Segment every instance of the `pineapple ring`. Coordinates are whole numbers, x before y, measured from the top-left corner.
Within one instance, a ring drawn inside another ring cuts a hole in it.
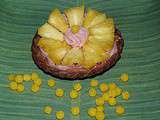
[[[66,17],[57,9],[54,10],[49,17],[48,22],[38,29],[38,31],[33,40],[32,47],[32,55],[33,59],[38,66],[40,68],[51,75],[56,76],[61,78],[76,79],[84,78],[98,74],[103,72],[113,66],[120,57],[122,51],[123,45],[123,40],[120,32],[116,28],[115,30],[113,19],[109,18],[106,18],[105,14],[100,13],[94,10],[88,10],[85,15],[83,7],[75,7],[69,9],[64,12]],[[62,26],[58,25],[61,24]]]

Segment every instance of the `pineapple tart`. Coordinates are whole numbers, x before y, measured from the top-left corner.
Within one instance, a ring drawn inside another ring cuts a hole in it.
[[[70,8],[66,10],[62,13],[59,9],[54,9],[49,16],[47,21],[39,28],[33,40],[32,47],[32,55],[33,59],[37,66],[45,72],[53,76],[61,78],[74,80],[75,79],[81,79],[85,78],[102,73],[112,67],[120,57],[122,52],[123,44],[123,39],[119,30],[115,26],[113,18],[108,17],[105,13],[102,13],[93,9],[86,9],[82,6]]]

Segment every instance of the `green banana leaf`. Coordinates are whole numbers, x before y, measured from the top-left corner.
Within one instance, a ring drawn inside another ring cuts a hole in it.
[[[87,114],[87,109],[95,105],[95,99],[87,97],[87,91],[89,87],[89,79],[82,81],[83,89],[80,98],[77,100],[71,100],[68,94],[75,82],[59,80],[48,75],[39,70],[32,60],[30,47],[31,48],[32,39],[38,27],[46,21],[49,14],[53,8],[59,8],[62,10],[74,6],[81,5],[83,1],[77,0],[0,0],[0,120],[55,120],[55,111],[60,110],[65,110],[65,120],[88,120],[92,119]],[[84,3],[86,7],[90,7],[105,12],[110,16],[114,17],[118,27],[121,31],[125,40],[125,44],[122,57],[114,67],[110,70],[101,75],[94,77],[101,82],[115,82],[125,90],[131,91],[131,99],[127,102],[119,98],[119,103],[123,105],[126,109],[126,114],[120,117],[115,114],[115,109],[110,107],[106,107],[106,120],[160,120],[159,113],[160,115],[160,40],[160,0],[85,0]],[[9,90],[8,86],[7,75],[10,73],[29,73],[33,70],[37,71],[43,79],[43,84],[39,93],[34,94],[30,91],[31,83],[25,83],[25,92],[20,94]],[[80,116],[73,117],[70,112],[70,108],[74,105],[79,105],[81,110]],[[129,75],[129,81],[127,86],[118,81],[120,75],[126,71]],[[58,99],[55,95],[55,88],[65,88],[65,97]],[[49,116],[45,115],[42,110],[45,105],[50,105],[54,107],[53,113]],[[56,87],[50,90],[47,86],[47,79],[51,78],[56,79]]]

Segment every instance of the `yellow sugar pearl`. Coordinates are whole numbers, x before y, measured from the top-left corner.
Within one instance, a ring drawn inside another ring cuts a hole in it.
[[[48,86],[50,87],[54,87],[56,83],[55,80],[51,79],[49,80],[48,81]]]
[[[109,85],[109,89],[112,90],[116,88],[118,86],[114,83],[112,81]]]
[[[104,105],[104,101],[103,97],[100,97],[96,99],[96,105]]]
[[[116,91],[114,90],[109,90],[108,95],[109,93],[109,97],[116,97]]]
[[[128,81],[129,77],[127,73],[123,73],[120,77],[120,80],[124,82]]]
[[[78,25],[73,25],[71,28],[73,34],[74,32],[74,34],[78,32],[80,28]]]
[[[90,117],[94,117],[96,115],[97,109],[92,107],[93,108],[89,108],[88,110],[88,114]]]
[[[108,85],[105,83],[101,83],[99,87],[99,88],[102,92],[106,92],[108,89]]]
[[[99,112],[99,110],[96,114],[96,120],[104,120],[105,119],[105,115],[104,112]]]
[[[38,79],[39,77],[39,76],[36,72],[32,72],[31,75],[31,79],[34,80]]]
[[[56,93],[55,93],[57,97],[62,97],[64,94],[64,90],[59,88],[57,90],[56,88]]]
[[[108,93],[104,93],[102,96],[105,102],[107,102],[109,99],[109,94]]]
[[[70,90],[70,97],[73,99],[77,98],[79,96],[77,91],[76,90],[72,90],[71,92]]]
[[[31,79],[31,75],[29,74],[24,74],[23,76],[23,80],[26,81],[30,81]]]
[[[38,85],[39,87],[42,83],[42,80],[39,78],[34,80],[34,84]]]
[[[118,87],[114,90],[116,91],[116,96],[117,96],[121,95],[122,91],[122,89]]]
[[[45,106],[43,112],[44,110],[44,113],[48,114],[52,114],[51,113],[53,109],[51,106]]]
[[[83,88],[82,87],[80,83],[75,83],[77,84],[74,84],[73,88],[77,91],[79,91]]]
[[[35,93],[39,91],[40,88],[39,85],[35,84],[32,84],[31,89],[31,91]]]
[[[74,115],[79,115],[80,114],[80,110],[79,107],[72,107],[71,109],[71,113]]]
[[[17,88],[17,92],[23,92],[24,90],[25,89],[23,84],[18,84]]]
[[[95,88],[90,88],[89,91],[89,96],[93,97],[97,95],[97,92]]]
[[[125,108],[123,106],[119,105],[120,106],[116,106],[116,113],[117,115],[121,115],[125,113]]]
[[[12,74],[8,75],[8,80],[13,81],[15,80],[15,76],[17,76],[15,74]]]
[[[122,93],[122,97],[124,100],[128,100],[130,96],[129,92],[125,91],[123,92]]]
[[[21,75],[16,75],[15,77],[15,81],[18,83],[22,83],[23,81],[23,76]]]
[[[104,106],[100,105],[101,106],[97,106],[96,108],[98,112],[103,112],[104,110]]]
[[[98,80],[91,80],[90,82],[90,86],[94,87],[98,86]]]
[[[9,86],[11,90],[16,90],[18,85],[16,82],[10,82]]]
[[[63,119],[64,119],[64,112],[62,111],[57,111],[56,114],[56,118],[60,120]]]
[[[111,107],[112,106],[116,105],[117,101],[116,102],[116,98],[109,98],[108,103]]]

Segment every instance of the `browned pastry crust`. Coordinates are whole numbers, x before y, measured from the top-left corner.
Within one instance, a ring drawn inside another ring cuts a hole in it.
[[[110,58],[102,62],[96,64],[96,65],[89,69],[87,69],[81,66],[75,66],[77,65],[69,66],[55,65],[53,62],[52,64],[48,61],[50,60],[46,55],[45,56],[43,51],[42,53],[42,50],[37,44],[39,40],[41,38],[37,33],[33,39],[32,48],[31,47],[32,52],[32,56],[34,61],[37,66],[45,72],[55,77],[66,79],[74,80],[78,79],[82,79],[96,75],[102,73],[107,70],[109,70],[112,66],[116,64],[116,63],[119,59],[121,56],[122,51],[124,42],[120,32],[117,28],[115,31],[115,43],[117,47],[117,52],[113,54]]]

